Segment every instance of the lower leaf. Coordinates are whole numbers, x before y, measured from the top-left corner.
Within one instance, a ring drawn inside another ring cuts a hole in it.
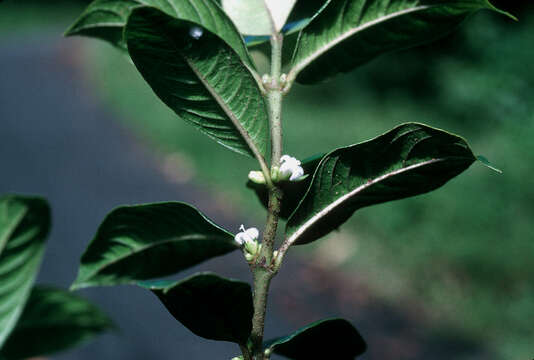
[[[149,289],[158,297],[173,316],[196,335],[213,340],[234,342],[242,345],[246,344],[251,332],[253,311],[252,293],[250,285],[244,282],[222,278],[212,273],[199,273],[179,282],[173,283],[162,281],[140,283],[139,285]]]
[[[295,360],[320,359],[352,360],[366,351],[367,345],[357,330],[347,321],[343,319],[328,319],[316,322],[309,325],[288,336],[268,341],[265,346],[266,350]]]
[[[19,360],[51,354],[67,349],[91,339],[102,332],[112,329],[113,325],[109,318],[101,312],[98,308],[87,301],[64,290],[48,287],[38,286],[33,288],[31,294],[17,325],[0,352],[0,357],[6,360]]]

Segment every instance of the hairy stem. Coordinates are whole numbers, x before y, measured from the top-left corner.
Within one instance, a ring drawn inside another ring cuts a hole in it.
[[[269,202],[267,219],[260,253],[252,267],[254,278],[254,311],[251,337],[253,357],[254,360],[264,360],[263,347],[263,339],[267,300],[271,279],[275,275],[273,259],[273,254],[283,193],[272,182],[269,186]],[[267,84],[270,127],[271,127],[271,170],[275,167],[279,167],[282,150],[282,129],[281,122],[282,100],[282,89],[283,85],[280,80],[281,74],[283,35],[276,33],[271,38],[272,55],[271,66],[271,83]]]
[[[243,355],[243,360],[252,360],[252,358],[249,349],[245,346],[244,345],[240,345],[240,348]]]
[[[282,151],[282,127],[281,123],[282,101],[283,94],[282,89],[283,85],[281,82],[282,56],[283,34],[276,34],[271,37],[272,58],[271,59],[271,82],[268,97],[269,111],[271,131],[271,165],[272,167],[280,165],[280,159]]]

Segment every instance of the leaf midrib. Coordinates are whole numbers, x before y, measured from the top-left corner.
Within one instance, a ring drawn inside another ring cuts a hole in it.
[[[222,98],[212,87],[194,65],[194,63],[182,52],[177,47],[172,39],[171,42],[176,50],[176,52],[180,54],[184,60],[199,79],[203,85],[220,107],[228,117],[255,156],[259,159],[263,159],[263,155],[256,146],[252,139],[237,117],[230,108],[228,108],[225,102]],[[252,77],[251,81],[255,81],[253,75],[245,64],[241,63],[246,70]],[[230,48],[232,52],[234,50]],[[235,55],[239,57],[236,53]]]
[[[1,238],[0,239],[0,259],[1,259],[3,251],[5,248],[9,239],[13,234],[17,227],[25,216],[28,214],[29,210],[27,206],[25,206],[25,209],[19,213],[15,218],[14,216],[14,221],[9,225],[10,229],[9,230],[5,232],[5,236]]]
[[[367,182],[346,194],[333,201],[327,206],[313,216],[301,226],[288,238],[287,242],[291,245],[308,229],[321,218],[331,212],[337,206],[353,196],[371,186],[388,178],[396,176],[408,171],[424,166],[443,161],[445,161],[453,157],[434,159],[429,160],[393,171],[378,177],[371,181]],[[298,210],[298,207],[295,211],[295,214]]]
[[[375,20],[366,23],[350,30],[342,34],[318,49],[310,55],[304,58],[291,69],[289,77],[294,78],[306,67],[329,50],[353,35],[370,27],[374,26],[398,16],[403,16],[415,12],[429,9],[429,8],[447,5],[447,3],[442,4],[432,5],[425,5],[417,6],[413,8],[395,12]],[[300,38],[306,29],[304,27],[299,38],[300,43]],[[295,55],[297,55],[296,51]]]

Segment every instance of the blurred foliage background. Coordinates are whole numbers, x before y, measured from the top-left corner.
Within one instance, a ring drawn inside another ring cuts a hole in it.
[[[482,12],[470,19],[457,32],[434,44],[384,56],[352,73],[315,87],[295,86],[284,104],[285,153],[302,158],[374,137],[401,123],[411,121],[423,122],[464,136],[476,151],[505,172],[501,176],[478,164],[443,188],[431,194],[361,210],[339,232],[310,246],[296,249],[293,253],[324,265],[366,275],[371,289],[390,301],[422,304],[438,335],[443,324],[456,328],[462,335],[483,341],[495,355],[495,359],[526,359],[534,356],[534,260],[534,232],[532,220],[534,215],[534,72],[530,66],[534,61],[534,7],[530,1],[502,1],[494,3],[515,14],[521,20],[516,23],[492,13]],[[200,182],[214,187],[214,194],[225,202],[229,211],[248,216],[250,225],[262,223],[264,212],[252,193],[244,188],[248,171],[256,167],[254,161],[226,151],[181,121],[156,98],[126,57],[105,44],[93,41],[79,41],[79,49],[87,82],[123,123],[161,155],[163,171],[170,179],[179,183]],[[49,1],[45,4],[28,1],[24,4],[6,1],[0,10],[8,14],[0,24],[0,34],[24,31],[40,31],[62,18],[75,18],[87,1]]]

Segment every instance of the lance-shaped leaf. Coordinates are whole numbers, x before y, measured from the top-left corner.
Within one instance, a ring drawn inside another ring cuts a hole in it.
[[[313,323],[288,336],[266,342],[266,346],[270,351],[294,360],[319,359],[352,360],[366,351],[367,345],[357,330],[347,321],[343,319],[328,319]]]
[[[77,279],[72,286],[75,289],[92,286],[134,283],[138,281],[167,276],[217,256],[225,254],[238,248],[234,240],[234,236],[216,225],[189,204],[174,202],[152,204],[120,207],[111,212],[100,226],[96,235],[81,258],[81,263]]]
[[[176,19],[152,8],[147,7],[135,9],[129,19],[126,29],[126,37],[131,57],[139,71],[161,100],[181,117],[221,144],[237,152],[258,157],[265,154],[268,143],[268,118],[266,105],[257,82],[249,70],[241,61],[238,55],[220,38],[209,31],[190,22]]]
[[[318,166],[306,195],[288,221],[286,232],[289,244],[304,244],[316,240],[342,225],[357,210],[364,207],[421,194],[437,189],[469,167],[476,159],[465,140],[452,134],[417,123],[407,123],[400,126],[370,141],[338,149],[326,155]]]
[[[22,314],[15,328],[0,351],[0,357],[9,360],[21,360],[51,354],[62,351],[89,340],[102,333],[113,328],[113,324],[108,317],[101,312],[98,308],[87,301],[67,291],[48,287],[38,286],[33,288],[31,294]]]
[[[14,327],[21,313],[29,295],[40,265],[44,251],[45,241],[50,225],[50,210],[46,201],[40,198],[25,197],[10,195],[0,197],[0,348]]]
[[[80,35],[98,38],[109,42],[118,47],[126,48],[126,42],[123,36],[127,20],[133,10],[140,7],[153,7],[162,11],[169,15],[179,19],[192,22],[218,35],[234,50],[249,67],[254,68],[252,61],[241,36],[232,22],[227,16],[217,2],[212,0],[94,0],[66,32],[66,36]]]
[[[277,184],[283,192],[283,201],[279,216],[286,220],[294,211],[305,194],[312,180],[312,176],[324,154],[320,154],[303,160],[301,165],[304,171],[304,174],[309,176],[300,181],[282,181]],[[266,209],[268,208],[268,187],[264,184],[258,184],[249,180],[246,185],[250,189],[254,190],[259,200]]]
[[[177,283],[171,284],[166,282],[142,283],[140,285],[149,289],[160,299],[167,309],[175,318],[196,335],[213,340],[234,342],[242,345],[246,344],[252,328],[253,305],[251,288],[248,283],[223,278],[211,273],[198,273]]]
[[[297,76],[297,81],[304,84],[312,84],[328,78],[340,72],[347,72],[381,54],[418,45],[435,40],[449,33],[470,15],[481,9],[498,10],[486,0],[370,0],[366,1],[354,0],[330,0],[302,31],[293,61],[293,68],[289,75],[290,80]]]

